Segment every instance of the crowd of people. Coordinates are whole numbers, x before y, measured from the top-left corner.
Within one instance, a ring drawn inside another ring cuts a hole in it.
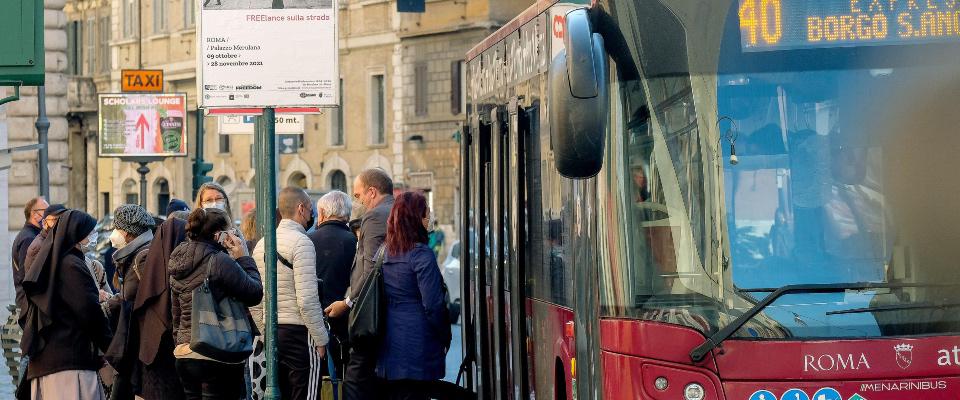
[[[180,199],[171,201],[165,218],[153,216],[138,205],[122,205],[113,211],[112,249],[102,262],[91,255],[98,242],[97,220],[83,211],[47,203],[42,197],[31,200],[24,209],[25,225],[13,243],[13,268],[19,323],[23,330],[21,372],[16,397],[23,399],[230,399],[263,399],[266,382],[264,347],[264,279],[267,259],[276,258],[277,375],[282,399],[322,399],[323,382],[342,382],[342,398],[349,400],[459,398],[464,394],[453,385],[439,382],[445,375],[445,355],[452,339],[444,285],[429,232],[434,226],[425,197],[416,191],[395,194],[391,178],[381,169],[368,169],[355,178],[352,196],[338,190],[327,193],[314,204],[304,190],[292,187],[281,190],[277,198],[276,247],[269,249],[252,211],[235,227],[229,197],[221,186],[210,183],[201,186],[192,208]],[[375,294],[363,287],[382,287]],[[374,312],[366,305],[376,301]]]

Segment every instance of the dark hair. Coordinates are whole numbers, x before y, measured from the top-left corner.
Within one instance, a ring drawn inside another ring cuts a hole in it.
[[[428,243],[428,237],[422,221],[428,210],[426,198],[420,192],[404,192],[397,197],[393,206],[387,222],[386,247],[388,254],[393,255],[401,254],[410,251],[418,243]]]
[[[214,233],[233,227],[228,215],[225,211],[217,209],[207,209],[199,208],[190,213],[187,222],[186,230],[188,238],[192,240],[214,240]]]
[[[383,169],[377,168],[370,168],[360,173],[360,181],[365,185],[377,189],[380,194],[392,194],[393,190],[393,181]]]

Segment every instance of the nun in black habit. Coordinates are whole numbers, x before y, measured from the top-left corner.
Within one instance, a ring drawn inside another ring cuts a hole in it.
[[[70,210],[64,213],[45,241],[37,256],[25,272],[23,287],[27,300],[24,329],[21,344],[22,353],[30,358],[26,374],[29,383],[30,399],[97,400],[106,399],[96,371],[105,364],[99,353],[108,347],[111,337],[107,319],[100,307],[98,290],[80,248],[94,230],[97,220],[82,211]]]

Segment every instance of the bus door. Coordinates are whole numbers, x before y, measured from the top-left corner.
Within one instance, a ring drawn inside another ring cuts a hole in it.
[[[476,192],[479,209],[478,216],[479,258],[475,281],[477,328],[477,341],[480,345],[480,386],[477,398],[484,399],[507,400],[510,392],[509,353],[509,339],[506,333],[508,318],[505,312],[504,270],[508,243],[508,211],[505,206],[509,197],[506,144],[508,131],[503,107],[495,107],[481,117],[480,128],[477,143],[481,175],[477,181],[481,183]]]
[[[523,109],[518,105],[519,99],[515,97],[508,108],[509,116],[509,130],[507,141],[509,186],[512,191],[509,201],[509,252],[505,271],[508,294],[507,310],[510,322],[508,335],[510,344],[511,387],[513,399],[522,399],[529,390],[528,386],[530,370],[528,360],[530,354],[527,342],[530,310],[528,308],[526,292],[526,273],[529,244],[528,218],[530,202],[527,177],[528,165],[530,159],[527,155],[529,140],[538,140],[531,137],[531,115],[536,115],[537,107]]]
[[[490,146],[491,150],[491,169],[489,190],[491,217],[489,240],[491,247],[491,261],[487,276],[488,302],[490,313],[493,344],[491,358],[494,362],[494,399],[509,399],[510,389],[512,385],[510,367],[510,340],[508,334],[509,317],[507,310],[505,277],[509,276],[510,232],[510,210],[508,206],[511,196],[508,162],[509,154],[509,131],[507,123],[507,110],[499,106],[491,114],[492,130]]]
[[[477,358],[477,391],[479,400],[493,398],[492,390],[495,386],[493,382],[493,358],[494,350],[491,345],[492,321],[489,304],[490,293],[488,285],[491,269],[491,230],[492,214],[493,168],[491,160],[491,149],[493,133],[491,119],[478,110],[476,138],[471,141],[475,175],[473,181],[475,185],[472,195],[475,212],[472,216],[476,239],[476,245],[473,249],[476,259],[471,272],[471,293],[470,300],[474,311],[472,316],[474,320],[471,324],[475,338],[474,342],[478,347],[475,351]]]

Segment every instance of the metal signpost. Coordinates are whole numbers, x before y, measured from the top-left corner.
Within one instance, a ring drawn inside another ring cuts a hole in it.
[[[284,4],[286,0],[273,0],[269,2],[228,2],[206,3],[201,7],[198,31],[198,103],[211,114],[227,115],[236,114],[259,115],[254,135],[257,219],[264,236],[264,254],[274,254],[276,250],[275,214],[277,189],[276,150],[276,113],[294,109],[298,115],[319,111],[318,107],[339,107],[339,86],[337,14],[337,0],[298,0],[295,5]],[[266,382],[265,399],[280,399],[277,371],[277,316],[276,257],[265,257],[264,292]]]

